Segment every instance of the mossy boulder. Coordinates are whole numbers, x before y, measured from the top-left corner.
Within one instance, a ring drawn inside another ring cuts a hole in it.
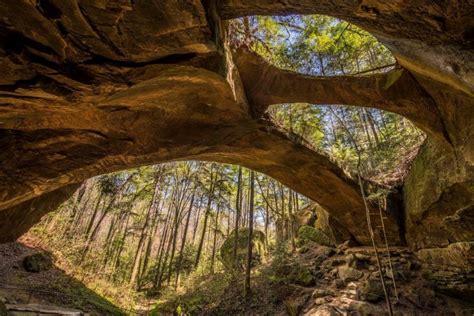
[[[237,263],[236,268],[233,261],[233,255],[235,240],[235,231],[232,232],[220,248],[221,260],[224,266],[228,270],[232,270],[237,269],[241,271],[244,271],[246,264],[248,245],[249,228],[241,228],[238,232],[236,259]],[[252,267],[260,264],[266,251],[265,238],[265,234],[258,230],[254,230],[252,240],[253,248]]]
[[[308,242],[306,241],[311,241],[321,245],[328,246],[334,246],[334,243],[332,241],[325,233],[318,229],[310,226],[304,225],[299,228],[298,233],[299,245],[302,246]]]
[[[29,272],[37,273],[43,271],[45,271],[51,269],[53,265],[53,261],[51,255],[46,253],[40,252],[39,253],[35,253],[31,255],[26,256],[23,260],[23,265],[25,270]]]
[[[298,264],[292,266],[292,269],[290,274],[290,278],[293,282],[293,283],[304,286],[309,286],[314,285],[315,281],[315,279],[309,268]]]

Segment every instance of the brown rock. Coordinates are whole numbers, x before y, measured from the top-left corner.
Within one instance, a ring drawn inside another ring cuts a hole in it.
[[[355,269],[348,266],[340,266],[342,267],[338,267],[338,274],[341,280],[345,282],[355,281],[359,279],[364,275],[361,271]]]
[[[328,296],[333,296],[335,292],[329,289],[315,289],[312,294],[312,298],[315,299]]]
[[[381,281],[372,279],[368,279],[359,289],[359,295],[360,299],[366,301],[375,303],[380,301],[384,298],[384,294],[383,287]]]
[[[26,271],[35,273],[48,270],[52,268],[53,264],[52,259],[50,255],[45,253],[37,253],[30,255],[26,256],[23,260],[23,265]]]

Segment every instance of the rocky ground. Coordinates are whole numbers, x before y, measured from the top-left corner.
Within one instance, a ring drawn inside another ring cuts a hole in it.
[[[174,298],[159,308],[158,315],[172,315],[178,307],[192,315],[315,315],[323,316],[364,315],[388,315],[388,311],[375,253],[371,247],[349,247],[346,243],[335,247],[324,246],[308,241],[292,254],[273,254],[271,260],[255,270],[252,277],[252,296],[247,298],[243,294],[243,280],[239,278],[229,281],[223,290],[219,293],[224,275],[215,276],[213,281],[203,282],[183,295]],[[433,270],[408,248],[398,247],[390,247],[390,260],[394,270],[390,269],[387,252],[383,249],[379,249],[382,272],[394,315],[474,315],[474,302],[468,292],[452,292],[440,287],[440,275],[453,276],[453,267],[448,267],[444,270],[438,266],[438,278],[432,279]],[[472,280],[464,279],[463,287],[453,286],[462,289],[472,287]],[[447,278],[445,284],[453,283]],[[207,287],[214,291],[204,291]],[[460,278],[456,275],[458,282]]]
[[[252,295],[248,299],[243,296],[243,280],[231,278],[225,273],[205,277],[196,290],[175,298],[157,310],[157,315],[173,315],[178,305],[191,315],[329,315],[333,316],[352,315],[388,315],[386,302],[375,253],[371,247],[349,247],[348,243],[335,247],[323,246],[307,240],[294,254],[273,254],[271,259],[255,270],[252,279]],[[386,250],[380,248],[379,253],[385,283],[395,315],[474,315],[474,306],[472,296],[472,275],[464,273],[461,278],[455,257],[451,257],[451,264],[432,266],[425,263],[426,256],[435,259],[439,252],[415,254],[407,248],[390,247],[391,270]],[[37,253],[46,253],[26,238],[20,242],[0,244],[0,298],[8,303],[38,303],[80,308],[98,315],[117,315],[123,313],[107,301],[55,266],[48,263],[48,257],[38,256]],[[448,255],[442,257],[449,261]]]
[[[376,257],[373,248],[367,247],[349,247],[344,244],[336,248],[320,246],[312,247],[304,246],[299,251],[304,253],[300,256],[301,262],[310,269],[314,278],[312,291],[306,295],[304,301],[288,302],[292,309],[304,315],[382,315],[387,314],[387,306]],[[395,315],[472,315],[474,310],[467,297],[449,297],[435,290],[436,284],[426,278],[426,270],[418,257],[407,248],[390,247],[390,259],[393,271],[390,267],[387,252],[381,249],[379,255],[386,287],[392,306]]]

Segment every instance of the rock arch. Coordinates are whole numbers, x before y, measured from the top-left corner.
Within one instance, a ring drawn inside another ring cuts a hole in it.
[[[325,2],[303,1],[252,1],[240,0],[176,2],[172,1],[124,1],[109,3],[99,1],[49,0],[47,7],[24,0],[12,1],[2,0],[1,5],[0,68],[4,74],[0,80],[0,242],[16,238],[74,189],[75,184],[93,175],[140,165],[182,159],[200,159],[241,164],[269,175],[320,203],[344,225],[358,242],[368,243],[362,199],[355,182],[326,158],[296,143],[255,116],[272,103],[302,101],[314,103],[324,102],[376,107],[406,116],[429,134],[433,147],[451,162],[445,171],[452,174],[429,199],[430,207],[417,206],[422,218],[430,215],[428,208],[443,213],[436,205],[443,193],[461,183],[472,183],[474,162],[473,125],[473,61],[469,38],[473,8],[469,5],[401,1],[390,4],[338,1]],[[405,69],[382,75],[340,78],[313,78],[279,70],[244,52],[237,51],[233,58],[225,44],[222,18],[259,14],[292,14],[320,13],[338,16],[371,32],[392,51]],[[387,225],[392,243],[400,243],[399,227],[394,216],[388,215]],[[290,93],[282,84],[291,80],[298,82],[298,89]],[[463,190],[464,207],[473,201],[470,191]],[[405,207],[412,207],[414,197],[406,196]],[[473,238],[467,233],[455,237],[454,241]],[[424,181],[420,194],[425,194],[430,187]],[[431,235],[438,222],[426,231]],[[428,180],[433,181],[438,174],[433,173]],[[405,209],[409,221],[411,209]],[[253,89],[258,85],[266,89]]]

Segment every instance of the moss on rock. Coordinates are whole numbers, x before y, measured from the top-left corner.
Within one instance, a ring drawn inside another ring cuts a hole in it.
[[[230,235],[224,242],[220,249],[222,263],[227,270],[232,270],[236,268],[242,271],[244,270],[247,256],[248,238],[249,232],[248,228],[242,228],[238,230],[237,249],[237,267],[234,267],[233,258],[233,253],[235,241],[235,230]],[[266,251],[265,240],[265,234],[258,230],[253,230],[253,251],[252,266],[259,264]]]
[[[333,242],[331,240],[325,233],[318,229],[310,226],[305,225],[299,228],[298,235],[300,245],[304,245],[307,241],[311,241],[325,246],[334,246]]]

